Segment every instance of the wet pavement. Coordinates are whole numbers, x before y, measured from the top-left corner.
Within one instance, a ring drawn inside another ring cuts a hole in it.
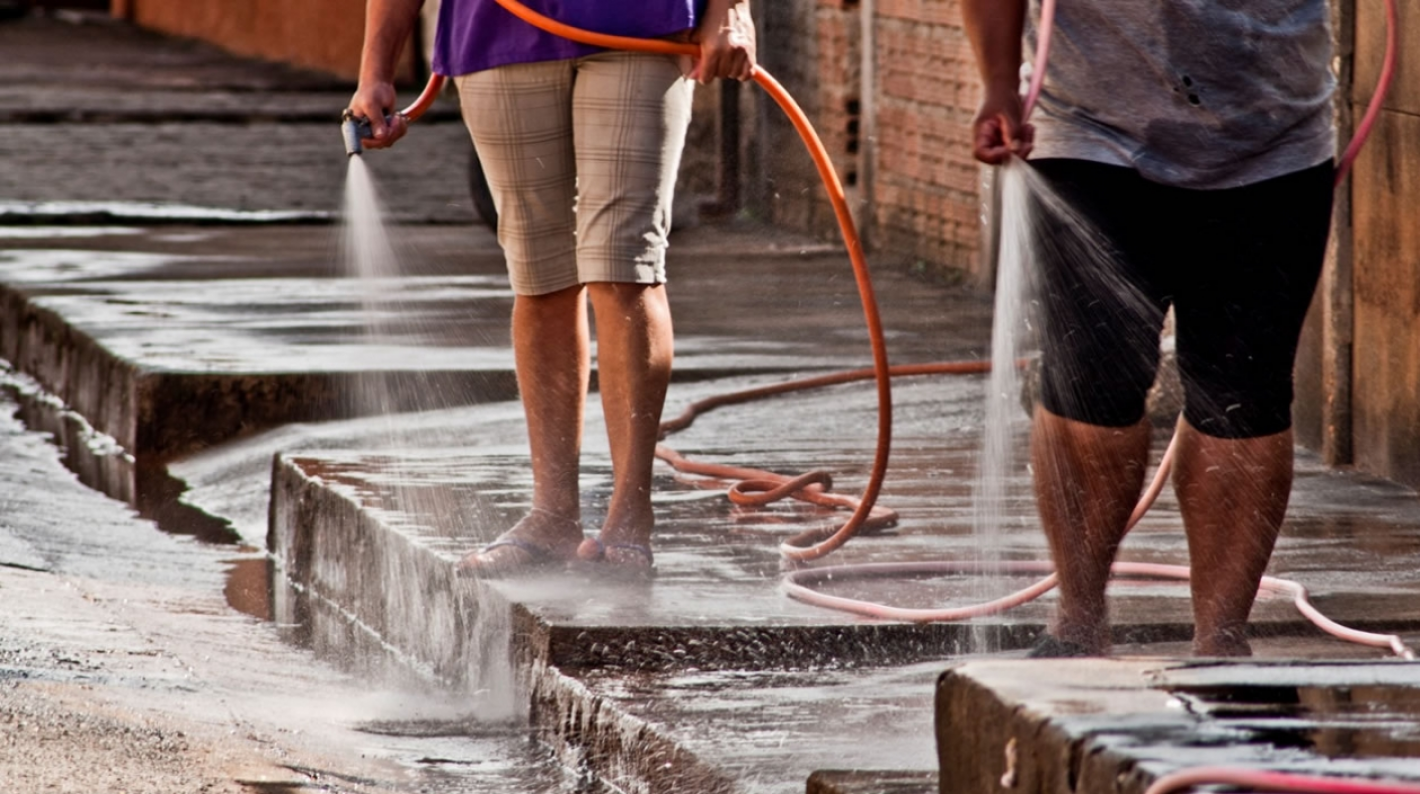
[[[388,792],[568,792],[580,790],[577,781],[522,729],[490,723],[428,686],[352,676],[287,640],[283,627],[232,608],[232,589],[255,561],[265,573],[265,555],[250,546],[199,542],[172,534],[76,481],[47,435],[29,430],[12,417],[19,406],[0,395],[0,634],[0,787],[9,792],[73,791],[166,794],[182,791],[240,794],[292,794],[303,791]]]
[[[496,584],[454,579],[451,561],[513,523],[528,507],[527,450],[507,352],[508,293],[493,235],[468,221],[459,125],[435,120],[390,160],[370,159],[391,206],[401,273],[374,282],[346,277],[335,224],[345,164],[319,108],[342,106],[349,88],[111,27],[0,26],[0,45],[16,57],[0,67],[0,149],[15,166],[0,181],[1,351],[6,359],[0,465],[0,687],[0,739],[12,749],[0,762],[5,790],[38,791],[62,781],[95,791],[598,791],[934,791],[940,749],[957,745],[953,790],[993,790],[1003,773],[1005,730],[1020,727],[1022,761],[1078,757],[1105,782],[1126,771],[1133,787],[1182,759],[1380,770],[1415,779],[1415,666],[1319,636],[1284,602],[1266,598],[1254,611],[1258,663],[1187,662],[1187,586],[1173,582],[1121,583],[1110,592],[1121,661],[1059,664],[1017,660],[1045,623],[1051,598],[968,624],[912,625],[839,615],[786,598],[776,546],[787,536],[843,518],[808,505],[731,506],[719,484],[656,469],[657,577],[631,584],[584,571]],[[853,275],[838,248],[739,221],[676,234],[670,267],[678,359],[666,416],[711,395],[869,363]],[[1009,472],[1005,516],[988,541],[975,534],[972,495],[984,418],[984,378],[905,378],[894,387],[894,455],[881,501],[901,514],[894,530],[852,542],[829,563],[1045,558],[1022,463]],[[1270,571],[1305,583],[1322,611],[1343,622],[1420,641],[1420,501],[1410,489],[1323,466],[1300,452],[1292,509]],[[721,409],[667,440],[687,457],[793,473],[827,469],[843,493],[864,487],[875,441],[876,395],[865,382]],[[917,279],[895,263],[874,264],[894,364],[984,356],[992,309],[981,294]],[[911,606],[964,605],[1026,584],[1026,577],[944,576],[832,582],[830,591]],[[1123,546],[1123,560],[1186,562],[1176,503],[1168,491]],[[610,455],[595,398],[589,409],[583,465],[583,520],[595,529],[610,491]],[[964,723],[943,722],[941,670],[965,660],[945,680],[967,692]],[[1073,786],[1080,768],[1044,765],[1039,779]],[[55,58],[55,43],[93,53],[91,59]],[[1022,412],[1012,432],[1018,450],[1027,432]]]
[[[80,24],[42,17],[0,24],[0,47],[7,55],[0,67],[0,141],[0,221],[25,223],[76,220],[95,224],[137,218],[149,223],[204,209],[197,217],[219,222],[245,220],[235,212],[286,212],[307,220],[333,217],[340,208],[345,172],[339,133],[339,117],[354,86],[312,72],[235,58],[211,46],[162,37],[92,16],[74,16]],[[472,146],[452,104],[441,102],[406,143],[370,164],[391,193],[402,197],[395,208],[404,220],[465,223],[476,219],[465,174]]]
[[[1089,794],[1142,792],[1157,777],[1189,768],[1261,769],[1333,780],[1348,777],[1410,784],[1420,781],[1420,711],[1420,667],[1412,663],[1336,660],[1322,663],[1288,660],[1218,662],[1139,657],[1113,660],[1055,660],[1050,678],[1039,676],[1039,662],[980,660],[954,666],[939,681],[936,704],[941,777],[963,790],[982,790],[993,785],[1037,791],[1068,789]]]

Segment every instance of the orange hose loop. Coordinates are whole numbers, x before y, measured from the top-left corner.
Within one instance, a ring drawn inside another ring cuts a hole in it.
[[[829,473],[822,471],[813,471],[785,480],[742,480],[731,487],[728,492],[730,501],[739,505],[765,505],[788,497],[798,492],[811,493],[821,493],[832,488],[832,479]]]
[[[421,93],[412,104],[399,113],[411,122],[420,118],[432,106],[445,82],[446,78],[441,75],[433,74]]]

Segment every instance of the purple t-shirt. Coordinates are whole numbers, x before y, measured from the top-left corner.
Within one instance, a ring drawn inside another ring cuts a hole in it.
[[[600,50],[546,33],[520,20],[491,0],[443,0],[440,9],[432,63],[433,72],[448,76],[457,76],[509,64],[559,60],[584,56]],[[636,2],[621,0],[521,0],[531,9],[571,26],[607,34],[651,38],[668,36],[694,27],[705,0],[643,0]]]

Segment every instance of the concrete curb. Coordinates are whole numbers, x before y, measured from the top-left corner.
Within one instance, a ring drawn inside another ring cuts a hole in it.
[[[515,711],[528,710],[532,728],[569,768],[589,770],[627,793],[684,790],[715,793],[735,790],[734,781],[706,765],[644,721],[628,715],[549,661],[553,647],[546,625],[485,583],[455,577],[452,562],[413,536],[358,508],[356,498],[301,470],[314,461],[278,457],[274,460],[270,547],[279,572],[306,599],[296,598],[278,582],[277,621],[309,625],[318,646],[343,657],[390,658],[457,692],[494,691],[497,704]]]
[[[1161,775],[1189,767],[1234,767],[1328,776],[1420,778],[1420,760],[1405,755],[1403,733],[1413,731],[1420,694],[1420,667],[1387,661],[1310,661],[1124,659],[1021,660],[968,662],[946,670],[938,681],[935,710],[941,794],[1004,790],[1017,794],[1141,794]]]

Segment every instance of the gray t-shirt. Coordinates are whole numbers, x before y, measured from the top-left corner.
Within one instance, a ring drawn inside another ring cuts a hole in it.
[[[1244,185],[1314,166],[1335,155],[1335,137],[1331,97],[1336,83],[1330,67],[1332,44],[1327,0],[1059,0],[1045,82],[1033,119],[1037,132],[1033,157],[1069,157],[1134,168],[1151,181],[1188,188],[1215,189]],[[1028,54],[1034,52],[1040,0],[1031,0]]]

